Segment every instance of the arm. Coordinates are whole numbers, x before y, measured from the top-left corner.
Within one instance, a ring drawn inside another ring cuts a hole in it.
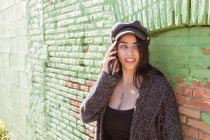
[[[176,100],[175,95],[172,88],[168,85],[168,89],[167,89],[163,103],[164,113],[164,121],[163,125],[162,132],[163,139],[168,140],[182,140],[183,138],[181,130],[180,120],[179,115],[178,108]]]
[[[117,81],[115,77],[113,76],[111,76],[107,73],[103,71],[94,85],[93,89],[90,91],[88,96],[82,103],[80,107],[80,112],[81,118],[83,122],[88,123],[96,120],[101,110],[107,103],[113,91]]]

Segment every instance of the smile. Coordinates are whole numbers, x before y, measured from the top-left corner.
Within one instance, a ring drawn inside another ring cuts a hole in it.
[[[124,60],[128,63],[132,63],[135,62],[136,59],[128,58]]]

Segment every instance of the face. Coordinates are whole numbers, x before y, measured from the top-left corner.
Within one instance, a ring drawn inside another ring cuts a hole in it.
[[[126,34],[124,35],[120,38],[118,47],[117,48],[117,55],[122,66],[122,70],[125,71],[123,70],[135,71],[136,68],[139,63],[140,55],[139,56],[138,46],[136,38],[133,34]]]

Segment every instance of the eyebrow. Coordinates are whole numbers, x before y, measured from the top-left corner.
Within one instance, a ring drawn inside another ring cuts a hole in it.
[[[119,43],[129,44],[128,43],[128,42],[120,41]],[[131,43],[134,44],[138,44],[138,42],[133,42],[135,43]]]

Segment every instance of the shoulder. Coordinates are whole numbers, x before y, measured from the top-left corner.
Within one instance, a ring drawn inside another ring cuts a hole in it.
[[[155,74],[150,74],[148,77],[151,83],[152,82],[154,84],[168,84],[168,80],[164,77],[166,76]]]
[[[170,85],[167,79],[162,75],[154,74],[150,74],[148,77],[150,82],[148,82],[152,85],[150,85],[153,90],[156,90],[162,92],[166,90]]]

